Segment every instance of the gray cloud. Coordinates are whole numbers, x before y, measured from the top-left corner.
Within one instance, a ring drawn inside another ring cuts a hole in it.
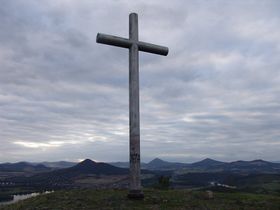
[[[147,161],[155,157],[159,157],[170,160],[189,162],[207,157],[230,161],[238,159],[250,160],[260,158],[271,160],[279,160],[280,120],[280,75],[279,71],[280,37],[280,5],[278,1],[237,1],[231,2],[217,1],[172,1],[163,3],[159,1],[97,1],[83,0],[78,2],[69,0],[53,1],[18,0],[2,2],[0,9],[0,133],[0,162],[26,160],[75,160],[87,158],[103,161],[128,160],[128,50],[95,44],[96,33],[100,32],[128,37],[128,13],[135,12],[139,13],[140,40],[166,45],[170,48],[170,54],[166,57],[141,53],[140,71],[141,93],[141,134],[142,160]]]

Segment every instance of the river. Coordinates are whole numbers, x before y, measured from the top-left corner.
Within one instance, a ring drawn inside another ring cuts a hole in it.
[[[34,197],[42,194],[46,194],[54,192],[55,191],[44,191],[46,192],[38,193],[40,192],[35,192],[27,194],[20,194],[22,195],[18,194],[12,195],[13,199],[12,200],[0,202],[0,206],[2,205],[6,205],[18,202],[18,201],[27,199],[28,198]]]

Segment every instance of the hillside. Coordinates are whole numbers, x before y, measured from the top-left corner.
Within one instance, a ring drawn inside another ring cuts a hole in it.
[[[77,179],[81,179],[82,177],[86,177],[89,175],[101,175],[106,176],[115,175],[113,176],[120,175],[128,175],[128,169],[120,168],[104,163],[100,162],[100,163],[95,162],[89,159],[83,161],[72,167],[63,169],[59,169],[54,171],[42,173],[27,177],[21,176],[23,177],[13,177],[8,180],[17,184],[27,185],[31,186],[64,186],[64,187],[74,183]]]
[[[148,163],[143,165],[146,169],[153,170],[175,170],[187,167],[189,165],[185,163],[170,162],[162,160],[158,158],[156,158],[154,159]]]
[[[215,172],[220,171],[228,172],[249,173],[280,173],[280,164],[278,163],[274,163],[262,160],[242,161],[241,160],[232,162],[223,162],[215,160],[208,158],[205,159],[185,166],[186,171],[187,170],[194,171]]]
[[[77,162],[60,161],[54,162],[50,162],[46,161],[44,162],[38,163],[44,165],[47,167],[54,168],[68,168],[73,166],[77,164]]]
[[[43,164],[33,165],[31,163],[25,162],[19,162],[15,163],[6,163],[0,164],[0,172],[42,172],[49,171],[52,169],[44,165]]]
[[[145,170],[141,170],[142,178],[142,183],[144,187],[156,186],[162,176],[170,178],[170,186],[175,189],[207,188],[211,188],[218,186],[234,189],[244,192],[261,193],[280,193],[280,175],[277,171],[280,164],[268,162],[262,160],[248,161],[238,161],[226,163],[210,159],[205,159],[196,163],[188,164],[168,162],[159,159],[156,159],[146,164],[150,168],[157,168],[151,171]],[[95,162],[89,159],[87,159],[71,167],[44,172],[17,174],[16,176],[10,172],[2,173],[2,182],[0,179],[0,185],[2,189],[11,194],[13,190],[30,191],[60,189],[87,188],[96,189],[106,189],[123,189],[127,188],[129,181],[128,177],[129,169],[116,167],[106,163],[99,162]]]
[[[72,173],[87,174],[106,175],[124,175],[128,174],[128,169],[121,168],[113,166],[109,164],[101,162],[95,162],[89,159],[87,159],[72,167],[65,169],[61,170],[65,173]]]
[[[196,162],[191,164],[190,167],[197,168],[209,169],[223,166],[227,164],[227,163],[219,161],[214,160],[209,158],[207,158],[202,160],[198,162]]]
[[[136,209],[140,210],[145,209],[164,209],[177,210],[181,209],[192,210],[215,210],[219,209],[228,210],[246,209],[247,210],[262,210],[266,209],[273,210],[279,210],[280,202],[280,198],[275,196],[267,195],[262,195],[239,193],[213,193],[213,199],[209,199],[205,191],[173,190],[163,191],[150,189],[148,190],[144,190],[145,196],[144,201],[136,201],[128,200],[126,196],[128,191],[124,190],[79,190],[59,191],[49,194],[42,195],[22,201],[12,205],[1,208],[3,210],[24,210],[37,209],[35,210],[52,209],[67,210],[94,209],[103,210],[118,209],[127,210]]]
[[[218,172],[214,173],[208,172],[202,173],[192,173],[180,174],[173,177],[172,183],[174,187],[179,186],[187,188],[193,187],[196,188],[207,187],[207,186],[212,188],[219,184],[226,185],[226,189],[230,186],[239,191],[266,193],[280,193],[280,174],[243,174],[227,172]]]
[[[167,161],[157,158],[147,163],[141,163],[141,168],[143,169],[159,171],[160,170],[164,171],[169,170],[182,170],[188,172],[212,172],[223,171],[253,173],[280,173],[280,163],[270,162],[262,160],[244,161],[241,160],[232,162],[223,162],[207,158],[203,160],[196,162],[188,164],[189,163],[171,162]],[[30,163],[26,162],[10,163],[6,163],[0,164],[0,172],[43,172],[50,171],[56,169],[68,169],[77,165],[77,163],[64,161],[58,161],[56,162],[52,162]],[[105,164],[119,168],[124,168],[128,169],[130,163],[126,162],[113,162],[109,163],[97,163],[96,167],[100,167]]]
[[[141,163],[141,168],[143,169],[160,171],[159,170],[165,171],[163,170],[182,170],[186,172],[215,172],[219,171],[230,172],[253,173],[280,173],[280,164],[266,161],[262,160],[242,161],[242,160],[230,162],[224,162],[215,160],[208,158],[204,159],[200,161],[188,164],[189,163],[171,162],[167,161],[157,158],[156,158],[151,161],[147,163]],[[119,167],[126,168],[130,167],[128,162],[113,162],[109,164]]]

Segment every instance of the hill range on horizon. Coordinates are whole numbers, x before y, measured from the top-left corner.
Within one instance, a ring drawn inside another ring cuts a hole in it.
[[[33,165],[39,165],[39,164],[43,165],[47,167],[53,167],[53,168],[57,167],[59,168],[70,167],[74,165],[87,159],[93,160],[95,162],[100,162],[112,164],[122,164],[129,163],[126,161],[97,161],[94,159],[88,158],[84,158],[86,159],[82,159],[79,161],[61,160],[47,161],[49,160],[37,161],[29,161],[25,160],[11,161],[3,161],[2,163],[0,159],[0,165],[3,164],[25,163],[27,163]],[[262,161],[274,163],[280,163],[280,160],[267,160],[259,158],[255,158],[247,160],[238,159],[230,161],[222,160],[218,160],[214,158],[208,158],[210,157],[203,158],[199,160],[193,161],[180,161],[168,160],[165,158],[154,157],[156,158],[154,158],[147,162],[141,160],[141,164],[149,164],[152,162],[159,161],[157,160],[171,163],[188,164],[193,164],[198,162],[207,160],[211,160],[223,163],[230,163],[238,161],[243,161],[247,162],[254,161]]]
[[[100,182],[103,187],[113,186],[126,187],[129,172],[128,163],[124,162],[107,163],[101,162],[96,162],[89,159],[86,159],[78,163],[63,162],[65,165],[61,164],[62,162],[48,162],[48,166],[52,165],[54,167],[48,167],[42,163],[37,164],[25,162],[0,164],[0,184],[11,183],[22,186],[23,185],[47,186],[53,188],[61,188],[77,186],[81,187],[88,186],[100,186]],[[251,178],[257,176],[263,176],[264,181],[273,177],[273,180],[277,180],[280,175],[280,163],[274,163],[262,160],[245,161],[223,162],[207,158],[197,162],[191,163],[187,163],[169,162],[156,158],[149,162],[141,164],[141,173],[144,179],[144,183],[155,183],[158,176],[164,176],[171,177],[175,185],[181,185],[181,179],[184,180],[183,183],[189,183],[191,186],[197,182],[194,177],[201,177],[199,184],[205,186],[212,181],[217,181],[229,184],[228,180],[248,179],[247,175]],[[102,177],[101,182],[100,177]]]
[[[187,163],[169,162],[156,158],[147,163],[142,163],[141,174],[142,186],[146,189],[170,189],[175,191],[181,189],[195,191],[212,191],[216,193],[223,192],[227,196],[233,193],[241,193],[266,194],[269,196],[277,196],[280,192],[280,163],[274,163],[262,160],[245,161],[223,162],[207,158],[197,162],[191,163]],[[10,199],[14,193],[26,193],[46,191],[55,191],[67,193],[76,189],[80,189],[82,193],[85,190],[105,189],[110,190],[121,190],[128,189],[129,183],[129,169],[125,166],[124,162],[106,163],[93,161],[88,158],[78,163],[64,162],[64,166],[60,160],[57,165],[53,162],[48,162],[52,167],[48,167],[40,163],[32,163],[24,162],[0,164],[0,186],[2,190],[0,193],[0,198],[6,199]],[[160,182],[163,179],[168,180],[167,185]]]
[[[156,158],[147,163],[141,163],[141,168],[151,170],[168,170],[191,169],[197,169],[211,171],[232,171],[236,170],[241,171],[268,172],[276,172],[280,171],[280,163],[266,161],[259,159],[254,160],[250,161],[245,161],[241,160],[230,162],[226,162],[218,161],[213,159],[207,158],[197,162],[192,163],[188,163],[174,162],[165,161],[159,158]],[[104,165],[108,165],[120,168],[129,168],[129,162],[111,162],[107,163],[101,162],[96,162],[89,159],[85,159],[79,163],[73,162],[62,161],[50,162],[37,162],[39,163],[29,162],[5,163],[0,164],[0,172],[14,172],[18,171],[33,172],[44,172],[57,169],[65,169],[73,167],[78,167],[81,163],[83,166],[83,168],[90,167],[93,163],[99,166],[103,164]]]

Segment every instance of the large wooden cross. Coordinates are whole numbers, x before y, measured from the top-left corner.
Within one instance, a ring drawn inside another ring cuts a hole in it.
[[[166,56],[168,53],[168,48],[144,42],[138,41],[138,15],[135,13],[131,13],[129,16],[129,39],[114,36],[98,33],[96,38],[96,42],[99,43],[116,46],[129,49],[129,111],[130,151],[130,189],[128,195],[129,198],[133,198],[140,199],[144,197],[142,190],[141,183],[140,170],[140,129],[139,106],[139,51],[142,51]]]

